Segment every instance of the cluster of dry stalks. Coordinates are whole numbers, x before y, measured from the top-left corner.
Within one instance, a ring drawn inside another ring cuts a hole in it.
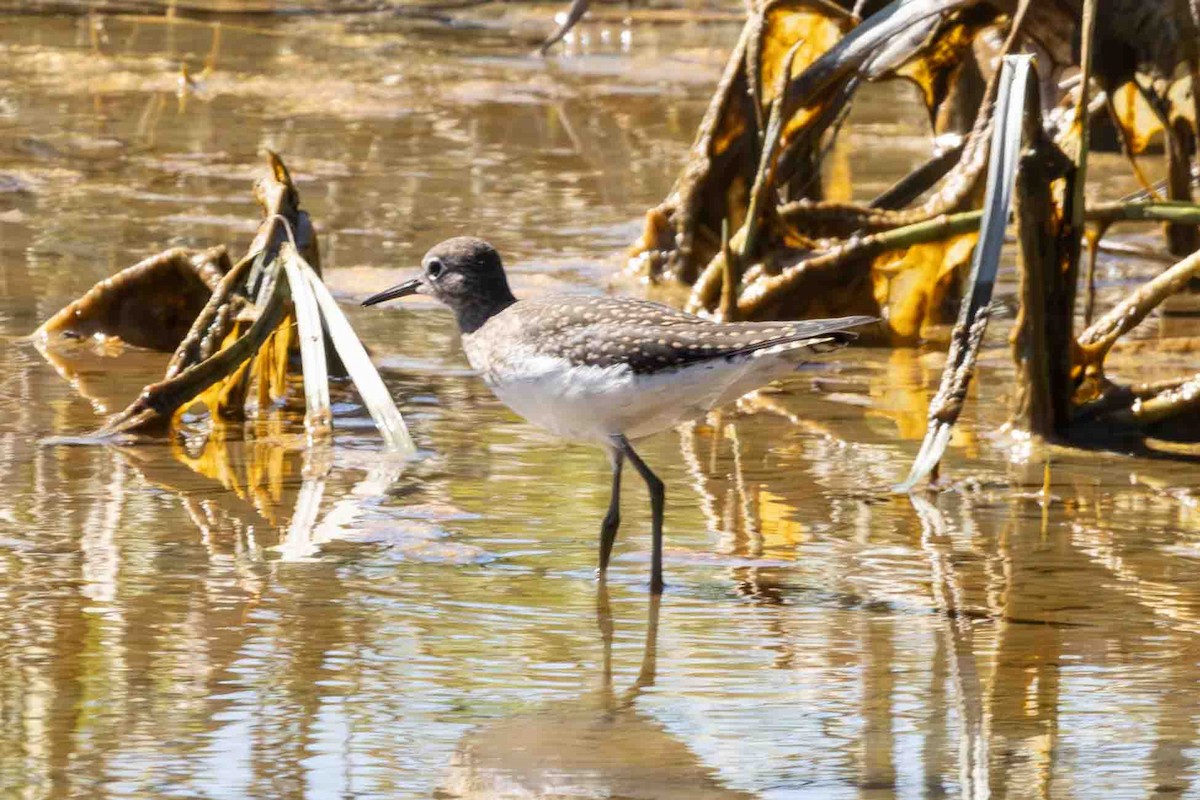
[[[1197,8],[1170,0],[1105,0],[1098,15],[1095,0],[904,0],[852,3],[827,0],[759,0],[753,6],[673,192],[647,214],[644,233],[632,248],[631,267],[652,279],[689,286],[688,310],[732,320],[873,313],[883,318],[887,340],[912,345],[963,295],[943,386],[930,411],[930,432],[912,481],[934,470],[963,401],[986,326],[997,262],[1011,212],[1019,240],[1022,281],[1014,351],[1019,370],[1013,428],[1054,440],[1192,435],[1200,405],[1200,374],[1153,386],[1116,386],[1104,376],[1104,359],[1113,344],[1194,277],[1200,257],[1191,255],[1092,322],[1095,247],[1113,223],[1162,221],[1171,253],[1181,257],[1198,249],[1200,212],[1191,197],[1196,136]],[[932,158],[868,204],[826,201],[821,166],[863,82],[907,78],[919,86],[939,149]],[[1163,136],[1168,178],[1132,200],[1088,205],[1084,197],[1090,129],[1102,122],[1113,125],[1132,164],[1152,136]],[[1084,240],[1092,244],[1090,263],[1080,267]],[[1086,308],[1084,331],[1075,331],[1081,304]]]
[[[310,437],[327,437],[331,430],[329,383],[330,366],[352,379],[388,448],[405,453],[414,449],[405,424],[364,348],[320,278],[317,237],[309,216],[299,208],[299,195],[282,160],[268,152],[270,173],[255,184],[254,194],[265,215],[244,257],[232,264],[223,246],[197,252],[175,247],[106,278],[43,324],[33,336],[44,351],[94,337],[114,337],[130,344],[174,352],[162,380],[146,387],[126,409],[108,419],[96,436],[102,441],[165,433],[192,405],[204,405],[213,421],[240,420],[286,401],[290,382],[301,382],[305,399],[305,425]]]

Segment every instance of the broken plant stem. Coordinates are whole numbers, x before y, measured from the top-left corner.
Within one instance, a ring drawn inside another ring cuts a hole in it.
[[[311,301],[313,307],[304,314],[311,314],[317,325],[308,329],[316,339],[309,341],[309,351],[305,350],[305,323],[299,323],[307,405],[306,424],[311,436],[313,431],[328,432],[331,423],[328,393],[327,372],[315,393],[309,389],[310,364],[315,368],[314,375],[325,371],[325,338],[322,331],[327,330],[335,353],[349,374],[379,431],[383,436],[388,450],[404,453],[414,453],[415,446],[401,415],[364,348],[317,272],[303,257],[297,247],[289,220],[280,217],[290,241],[280,250],[289,282],[293,287],[293,300],[299,285],[301,295]],[[297,302],[297,318],[301,320],[301,313]]]
[[[973,254],[968,293],[961,304],[940,386],[928,410],[929,425],[921,447],[906,479],[894,491],[907,492],[937,468],[962,409],[988,322],[988,313],[1003,245],[1023,136],[1040,110],[1037,79],[1031,56],[1006,56],[1002,64],[985,197],[985,206],[980,224],[980,239]]]
[[[740,253],[742,263],[753,257],[756,252],[763,213],[772,193],[775,161],[783,132],[782,97],[797,52],[804,43],[803,39],[795,43],[784,57],[775,91],[775,98],[771,101],[769,118],[761,147],[760,161],[751,193],[746,220],[746,233]]]
[[[310,437],[329,436],[332,420],[329,394],[328,375],[320,313],[311,289],[299,264],[299,254],[292,240],[281,247],[279,256],[290,290],[297,321],[306,403],[305,428]],[[290,225],[287,231],[291,237]]]
[[[723,277],[720,312],[722,320],[728,322],[735,321],[737,308],[737,296],[740,280],[739,260],[730,245],[729,238],[729,222],[727,218],[722,221],[722,243],[721,248],[723,267]]]
[[[1182,290],[1191,278],[1200,273],[1200,251],[1197,251],[1138,288],[1084,331],[1079,338],[1085,364],[1098,369],[1108,352],[1121,336],[1141,323],[1149,313],[1168,297]]]
[[[1057,214],[1050,186],[1057,176],[1048,150],[1055,145],[1039,135],[1022,158],[1017,180],[1016,210],[1020,255],[1019,286],[1019,311],[1011,337],[1017,373],[1010,426],[1044,439],[1056,438],[1067,426],[1072,391],[1071,376],[1072,330],[1062,319],[1062,309],[1067,307],[1066,297],[1074,295],[1068,289],[1063,267],[1062,224]]]
[[[390,394],[353,329],[328,289],[313,269],[301,257],[297,262],[306,279],[318,305],[334,348],[350,376],[376,426],[382,435],[388,450],[403,453],[413,453],[416,448],[407,427]]]

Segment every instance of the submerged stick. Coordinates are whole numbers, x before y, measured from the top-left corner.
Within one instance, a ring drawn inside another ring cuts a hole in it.
[[[1051,189],[1051,181],[1058,176],[1049,163],[1048,153],[1055,146],[1035,131],[1036,138],[1028,153],[1022,157],[1017,179],[1016,204],[1020,250],[1019,293],[1020,308],[1011,338],[1017,372],[1011,425],[1046,439],[1064,432],[1068,424],[1072,391],[1071,356],[1074,340],[1070,321],[1062,319],[1074,293],[1063,263],[1070,255],[1062,238],[1062,224],[1056,211]]]
[[[582,18],[587,11],[591,0],[573,0],[563,22],[538,48],[537,53],[541,56],[545,56],[551,47],[563,39],[575,26]]]
[[[1135,400],[1129,412],[1140,424],[1153,424],[1187,412],[1195,412],[1200,409],[1200,373],[1174,387],[1168,388],[1153,397]]]
[[[967,140],[963,138],[953,145],[939,152],[869,202],[869,208],[883,210],[899,210],[918,199],[921,195],[936,185],[959,161],[965,150]]]

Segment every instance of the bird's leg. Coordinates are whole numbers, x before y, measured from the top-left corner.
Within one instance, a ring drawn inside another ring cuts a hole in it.
[[[620,524],[620,493],[621,477],[624,459],[624,452],[616,446],[609,450],[610,461],[612,466],[612,483],[609,507],[601,526],[599,562],[599,575],[603,580],[610,558],[611,552]]]
[[[664,484],[650,469],[635,451],[623,435],[612,436],[613,445],[631,462],[646,484],[650,495],[652,514],[652,561],[651,592],[657,594],[662,592],[664,587],[662,564],[663,532],[662,533],[665,492]]]
[[[612,653],[614,630],[609,591],[607,585],[602,579],[597,588],[596,617],[601,636],[602,650],[601,672],[602,686],[606,700],[610,700],[613,694],[612,683]]]

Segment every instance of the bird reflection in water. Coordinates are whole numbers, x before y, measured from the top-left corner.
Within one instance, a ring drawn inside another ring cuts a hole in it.
[[[661,800],[719,800],[748,799],[754,795],[726,788],[711,769],[637,702],[642,693],[655,684],[660,596],[650,595],[644,654],[638,674],[629,689],[617,693],[612,680],[613,622],[608,589],[601,581],[597,596],[597,621],[603,648],[598,688],[571,700],[548,703],[530,712],[503,719],[470,732],[460,741],[438,798],[533,798],[571,796],[596,797],[652,797]]]

